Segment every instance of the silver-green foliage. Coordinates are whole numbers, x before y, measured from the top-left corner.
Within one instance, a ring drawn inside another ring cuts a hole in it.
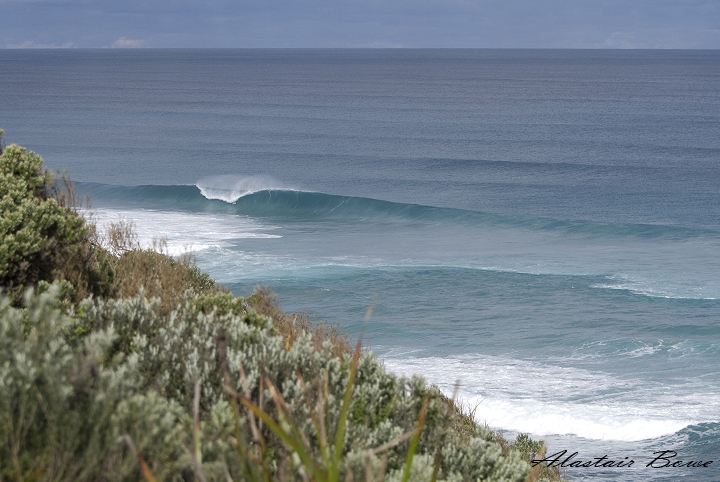
[[[45,293],[35,297],[30,290],[25,297],[25,309],[11,308],[9,298],[0,294],[0,434],[0,480],[82,481],[87,480],[137,480],[137,462],[121,444],[121,436],[126,433],[134,437],[138,446],[152,454],[151,459],[171,461],[183,454],[182,445],[175,440],[185,414],[178,404],[153,392],[143,393],[140,389],[143,381],[138,368],[138,356],[109,358],[110,349],[116,336],[112,328],[95,331],[77,343],[69,343],[65,336],[76,321],[56,308],[59,287],[56,283]],[[173,464],[162,466],[155,464],[160,473],[172,471]]]
[[[274,332],[271,321],[250,311],[196,309],[197,296],[189,292],[168,318],[154,314],[158,301],[141,296],[123,300],[85,300],[76,314],[64,315],[57,308],[57,284],[40,296],[26,296],[26,310],[12,309],[7,298],[0,295],[0,426],[0,477],[4,480],[24,480],[36,473],[39,480],[139,480],[139,465],[122,437],[127,433],[158,480],[193,480],[194,474],[191,455],[194,382],[200,380],[200,470],[205,480],[246,480],[247,471],[237,445],[253,440],[247,411],[235,413],[223,385],[247,397],[278,421],[284,419],[267,388],[276,386],[313,457],[321,463],[320,437],[334,439],[351,367],[351,357],[334,358],[329,343],[317,351],[308,335],[301,337],[291,346]],[[423,427],[409,473],[411,481],[429,481],[437,466],[439,481],[525,481],[530,469],[515,451],[505,458],[489,432],[481,429],[468,441],[461,441],[451,427],[451,414],[446,402],[436,390],[428,389],[421,377],[405,378],[386,373],[380,362],[368,353],[358,361],[344,442],[341,446],[339,469],[342,481],[351,471],[355,480],[365,480],[368,466],[376,478],[382,470],[387,481],[402,480],[408,451],[408,436],[400,444],[391,442],[415,429],[424,401],[426,405]],[[274,473],[282,468],[288,480],[302,480],[303,469],[296,454],[264,425],[260,436],[266,445],[258,460]],[[322,406],[325,424],[321,435],[311,421],[311,411]],[[387,450],[373,451],[384,444]]]

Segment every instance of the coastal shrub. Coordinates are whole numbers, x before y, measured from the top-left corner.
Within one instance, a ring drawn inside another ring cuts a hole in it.
[[[170,313],[175,305],[180,302],[187,290],[202,294],[216,292],[218,288],[212,278],[206,273],[202,273],[189,254],[176,258],[150,248],[145,249],[134,249],[124,253],[110,262],[114,272],[113,293],[116,298],[134,297],[142,290],[147,297],[157,297],[161,300],[158,306],[159,313],[164,316]]]
[[[43,158],[16,145],[10,145],[0,157],[0,233],[0,282],[6,291],[19,297],[23,288],[34,285],[41,280],[52,281],[64,251],[74,248],[88,235],[82,218],[59,205],[55,199],[48,198],[46,186],[51,182],[51,176],[41,170]]]
[[[128,434],[138,453],[159,480],[189,480],[194,470],[190,454],[194,436],[199,440],[200,469],[207,480],[226,480],[226,471],[235,480],[242,480],[243,464],[237,449],[239,437],[252,445],[249,411],[235,411],[224,387],[243,394],[277,421],[287,412],[302,433],[314,458],[322,462],[321,437],[312,422],[311,411],[322,406],[327,434],[336,434],[348,385],[352,394],[347,411],[347,429],[340,445],[339,474],[343,479],[350,473],[360,481],[368,467],[384,468],[385,480],[401,480],[410,446],[407,439],[375,454],[374,450],[415,429],[422,410],[425,428],[418,434],[416,454],[409,468],[411,474],[431,473],[438,467],[438,480],[474,480],[477,474],[492,480],[525,481],[530,466],[514,451],[507,458],[486,429],[479,429],[466,444],[452,431],[453,412],[437,390],[428,390],[421,377],[407,378],[387,373],[381,363],[368,353],[357,355],[354,380],[350,385],[353,357],[334,358],[329,341],[318,352],[310,335],[301,335],[289,349],[282,337],[277,336],[270,320],[251,311],[241,314],[197,311],[191,295],[166,318],[153,311],[159,301],[141,296],[123,300],[87,300],[80,305],[82,313],[66,315],[58,306],[60,286],[56,283],[41,295],[27,293],[24,310],[11,307],[8,298],[2,295],[0,330],[0,378],[4,396],[0,413],[2,480],[22,480],[34,474],[41,480],[128,480],[140,477],[139,466],[123,436]],[[276,479],[282,466],[288,480],[302,480],[303,468],[290,448],[264,424],[259,429],[265,448],[260,459]],[[199,433],[193,436],[192,415],[196,379],[200,386],[198,405]],[[91,329],[74,338],[75,328],[90,321]],[[271,393],[274,386],[288,412],[279,408]]]
[[[157,462],[175,460],[182,454],[181,447],[174,441],[181,426],[183,414],[177,404],[154,393],[142,393],[136,357],[121,359],[109,357],[109,349],[115,336],[112,329],[95,331],[77,343],[70,343],[65,336],[75,322],[56,307],[60,288],[57,283],[37,297],[31,290],[25,295],[23,310],[11,307],[9,298],[0,294],[0,391],[3,395],[0,399],[0,480],[79,481],[102,480],[127,480],[138,475],[137,460],[129,455],[121,443],[121,435],[127,433]],[[157,474],[164,474],[165,464],[154,463]]]
[[[91,246],[89,239],[92,229],[85,225],[84,219],[73,209],[74,193],[61,186],[71,186],[61,177],[58,184],[52,174],[42,169],[43,159],[35,153],[13,144],[6,148],[0,157],[0,258],[0,287],[13,297],[15,306],[21,305],[23,291],[41,281],[51,282],[60,279],[67,279],[75,289],[67,295],[77,301],[91,293],[98,296],[107,295],[110,276],[108,263],[98,262],[95,249]]]

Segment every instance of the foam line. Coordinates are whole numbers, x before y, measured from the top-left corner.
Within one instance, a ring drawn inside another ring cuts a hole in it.
[[[452,394],[455,380],[461,381],[461,398],[466,408],[473,409],[477,421],[493,427],[540,435],[565,435],[570,434],[589,439],[634,441],[655,438],[676,432],[690,425],[702,422],[717,422],[720,411],[720,402],[713,395],[713,386],[691,380],[680,386],[638,379],[619,378],[609,373],[496,356],[470,355],[446,358],[432,357],[419,357],[396,354],[382,359],[390,371],[406,375],[416,373],[424,375],[428,382],[437,385],[448,397]]]
[[[236,244],[234,240],[249,238],[281,238],[276,234],[271,234],[275,227],[263,225],[249,218],[236,215],[202,214],[172,211],[105,209],[100,209],[92,211],[92,219],[101,230],[106,229],[110,223],[125,220],[133,223],[140,246],[144,248],[152,245],[153,239],[166,239],[169,254],[175,256],[190,251],[199,251],[215,247],[227,247]]]

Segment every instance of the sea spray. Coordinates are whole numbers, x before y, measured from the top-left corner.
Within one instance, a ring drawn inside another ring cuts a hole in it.
[[[276,190],[292,190],[270,176],[264,175],[257,175],[244,177],[236,175],[224,175],[222,176],[212,176],[203,178],[197,181],[196,185],[204,197],[211,199],[217,199],[230,203],[234,203],[242,197],[259,191]]]

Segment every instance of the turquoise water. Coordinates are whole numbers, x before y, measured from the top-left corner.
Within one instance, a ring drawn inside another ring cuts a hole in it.
[[[363,338],[391,371],[420,374],[449,393],[459,379],[462,397],[489,426],[546,439],[552,453],[565,450],[584,460],[604,456],[635,459],[632,468],[574,468],[567,473],[574,480],[719,480],[720,459],[706,468],[646,468],[655,451],[676,450],[679,460],[713,460],[720,456],[720,55],[716,51],[312,50],[0,51],[0,121],[7,139],[39,152],[51,168],[68,169],[82,192],[90,192],[100,225],[122,217],[133,220],[144,243],[163,235],[173,253],[192,248],[201,267],[240,296],[262,282],[278,292],[285,311],[308,311]],[[372,304],[373,316],[364,327],[363,315]]]

